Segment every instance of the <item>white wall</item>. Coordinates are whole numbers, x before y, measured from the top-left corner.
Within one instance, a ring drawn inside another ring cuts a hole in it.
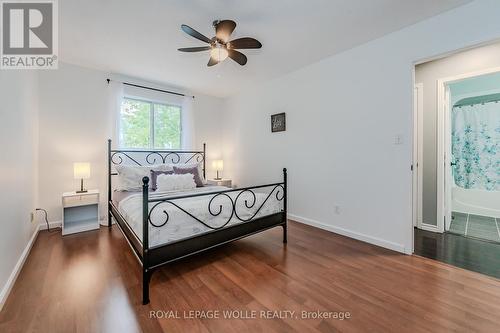
[[[494,44],[472,49],[452,55],[451,56],[418,65],[415,70],[415,82],[423,84],[424,109],[423,126],[423,215],[423,220],[426,224],[437,225],[437,109],[437,80],[445,78],[492,68],[500,67],[500,43]],[[462,97],[455,97],[451,100],[456,101]]]
[[[195,109],[195,117],[194,121],[195,129],[195,135],[198,148],[202,148],[203,143],[207,143],[206,178],[214,178],[216,172],[212,167],[211,163],[213,160],[222,158],[222,138],[223,126],[224,108],[225,104],[223,99],[213,97],[200,94],[196,94]]]
[[[334,56],[262,85],[228,100],[224,140],[225,175],[234,178],[238,184],[256,183],[279,180],[282,166],[289,168],[289,211],[293,218],[397,250],[410,252],[412,247],[411,206],[411,148],[413,76],[413,62],[500,37],[499,1],[477,1]],[[270,134],[270,113],[287,112],[287,132]],[[395,135],[402,135],[403,145],[394,145]],[[339,214],[335,214],[334,205],[339,205]]]
[[[10,286],[6,284],[11,279],[14,269],[34,232],[37,225],[30,222],[30,213],[34,210],[36,202],[37,172],[37,125],[38,121],[37,100],[37,88],[36,71],[11,71],[5,70],[0,72],[0,141],[1,145],[0,164],[0,183],[1,187],[0,196],[1,227],[0,236],[0,303],[2,302]]]
[[[76,66],[60,63],[58,70],[40,72],[39,80],[40,119],[39,124],[39,172],[40,176],[39,187],[39,206],[48,210],[50,221],[61,221],[61,193],[78,189],[78,181],[73,180],[73,162],[91,162],[91,178],[86,183],[88,188],[98,188],[101,192],[101,214],[105,214],[107,170],[106,153],[109,128],[107,109],[108,98],[105,81],[106,75],[101,72]]]
[[[103,219],[106,215],[107,183],[107,139],[111,137],[108,92],[105,80],[109,75],[105,72],[64,63],[60,63],[58,71],[44,71],[40,73],[40,171],[39,205],[49,211],[50,221],[61,221],[61,196],[62,192],[75,190],[78,186],[78,181],[73,180],[73,162],[86,161],[91,162],[91,178],[87,182],[87,188],[98,188],[101,192],[101,215]],[[223,104],[221,99],[196,94],[196,102],[194,111],[196,146],[201,149],[203,141],[207,143],[208,157],[221,154],[220,141],[221,125],[217,119],[222,110]]]

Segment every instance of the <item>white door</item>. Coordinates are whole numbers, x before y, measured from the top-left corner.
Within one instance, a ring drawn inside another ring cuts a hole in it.
[[[445,93],[444,110],[444,132],[445,138],[444,142],[445,146],[444,165],[444,173],[445,171],[444,180],[444,189],[445,189],[444,193],[445,197],[444,202],[445,211],[444,222],[444,231],[449,230],[451,222],[452,210],[452,189],[453,183],[452,166],[451,141],[451,105],[450,90],[448,85],[446,85]]]
[[[412,165],[413,177],[413,189],[412,193],[413,199],[413,225],[419,228],[422,228],[422,192],[423,176],[422,172],[423,148],[423,83],[416,83],[414,89],[414,101],[413,124],[414,124],[413,131],[413,161]]]

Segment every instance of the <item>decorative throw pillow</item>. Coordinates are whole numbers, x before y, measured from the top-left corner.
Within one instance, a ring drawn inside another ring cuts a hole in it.
[[[197,165],[196,165],[192,167],[184,166],[180,167],[176,166],[173,167],[174,173],[175,174],[192,174],[197,187],[203,187],[204,183],[202,178],[199,173],[199,169]]]
[[[174,171],[172,170],[168,171],[154,170],[150,170],[151,178],[150,176],[151,183],[150,181],[152,191],[156,191],[157,187],[157,180],[158,176],[164,174],[169,175],[174,174]]]
[[[194,176],[191,174],[160,174],[157,178],[157,191],[164,192],[169,191],[182,190],[193,189],[197,187],[194,180]]]
[[[188,162],[188,163],[166,164],[167,165],[171,167],[173,171],[173,168],[174,166],[178,168],[184,168],[182,169],[189,168],[197,168],[198,170],[198,174],[204,185],[207,183],[205,178],[203,174],[203,163],[192,162]]]
[[[142,166],[128,165],[119,165],[115,166],[115,170],[117,171],[118,175],[118,180],[117,185],[115,189],[119,191],[136,191],[142,189],[142,177],[150,177],[151,170],[160,171],[173,171],[172,167],[168,165],[164,164],[159,165]],[[150,186],[151,188],[151,181]]]

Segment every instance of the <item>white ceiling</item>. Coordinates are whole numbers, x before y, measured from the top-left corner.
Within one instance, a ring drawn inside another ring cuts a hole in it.
[[[417,22],[468,2],[468,0],[253,0],[142,0],[59,0],[59,52],[61,61],[72,63],[168,84],[211,95],[223,97],[233,94],[246,86],[268,80]],[[187,24],[210,38],[214,35],[211,25],[214,19],[232,19],[238,23],[232,38],[247,36],[253,37],[262,42],[263,48],[259,50],[242,50],[248,57],[248,64],[242,67],[229,59],[218,65],[207,68],[208,52],[183,53],[176,50],[180,47],[201,46],[205,44],[181,32],[180,25]]]

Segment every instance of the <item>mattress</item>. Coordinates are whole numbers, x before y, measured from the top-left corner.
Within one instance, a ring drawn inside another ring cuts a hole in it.
[[[210,202],[214,195],[200,196],[174,200],[175,205],[167,202],[153,202],[148,205],[151,211],[151,222],[159,227],[149,224],[149,243],[150,247],[158,246],[211,231],[215,228],[226,227],[245,222],[241,221],[273,214],[282,211],[282,201],[277,200],[276,195],[277,189],[268,198],[269,192],[272,188],[254,190],[256,203],[252,205],[254,198],[250,192],[243,192],[237,200],[235,199],[241,191],[230,192],[218,195]],[[138,238],[142,241],[142,193],[136,192],[128,192],[118,203],[118,209]],[[189,190],[170,192],[155,192],[150,194],[150,199],[167,199],[171,197],[229,190],[229,188],[221,186],[209,186]],[[239,218],[233,213],[232,204],[236,200],[236,211]],[[201,223],[181,210],[183,209],[207,225]],[[255,214],[267,197],[267,200],[260,210]]]
[[[112,202],[118,207],[120,202],[127,197],[136,194],[140,194],[142,197],[142,191],[122,191],[114,190],[112,194]],[[202,188],[206,190],[210,188],[210,192],[215,191],[217,191],[213,188],[217,186],[211,185],[204,185],[206,186]],[[163,192],[162,195],[166,195],[174,193],[176,192],[173,192],[167,193]],[[152,193],[154,194],[155,192],[148,192],[151,194]]]
[[[131,195],[136,194],[143,193],[140,191],[114,191],[112,195],[112,200],[115,205],[118,206],[121,201]]]

